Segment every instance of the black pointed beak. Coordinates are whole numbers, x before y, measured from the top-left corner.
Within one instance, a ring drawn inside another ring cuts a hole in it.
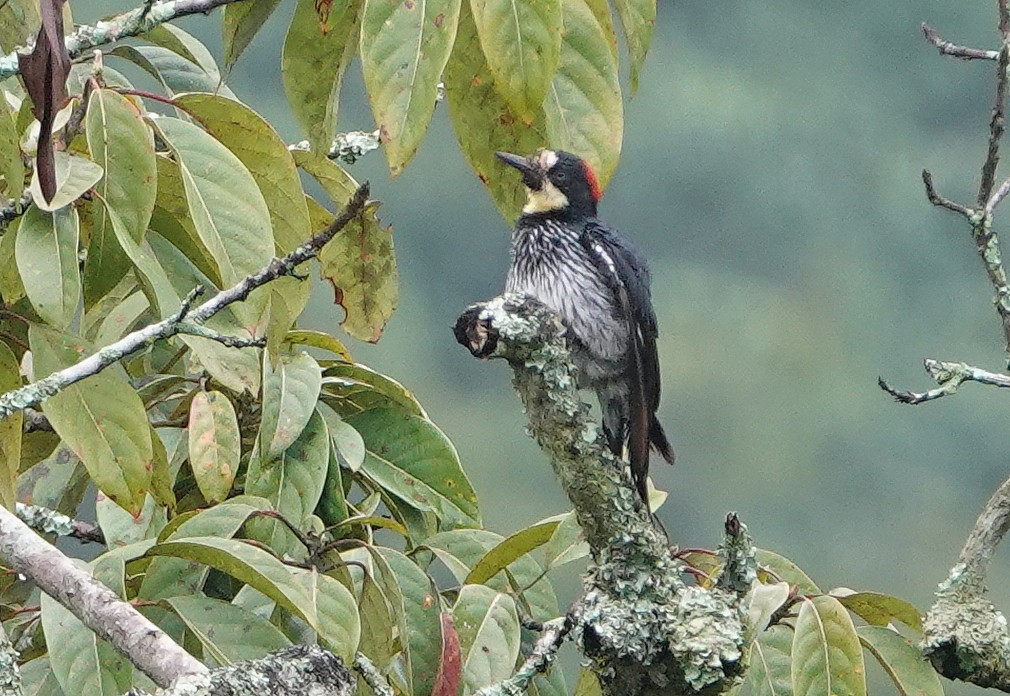
[[[542,183],[543,176],[538,166],[529,158],[501,151],[496,151],[495,155],[506,164],[518,170],[522,175],[524,184],[531,189],[539,189]]]

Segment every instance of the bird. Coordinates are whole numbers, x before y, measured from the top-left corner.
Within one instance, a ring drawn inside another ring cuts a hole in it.
[[[577,370],[577,386],[595,391],[601,407],[603,431],[612,454],[628,462],[635,489],[648,510],[647,483],[651,445],[668,463],[674,463],[674,452],[656,414],[659,405],[661,382],[657,347],[658,325],[651,298],[649,267],[644,257],[628,240],[596,217],[602,189],[590,163],[570,152],[544,149],[529,157],[498,151],[496,157],[520,173],[528,197],[512,233],[510,262],[504,291],[529,296],[555,312],[564,323],[566,340]]]

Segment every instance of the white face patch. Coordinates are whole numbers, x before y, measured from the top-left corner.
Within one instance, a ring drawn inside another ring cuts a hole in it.
[[[566,208],[569,204],[568,198],[551,182],[545,176],[543,186],[538,190],[527,189],[527,202],[522,211],[528,214],[549,212]],[[545,173],[551,169],[558,161],[558,156],[555,151],[544,149],[539,152],[534,161],[541,171]]]
[[[528,214],[549,212],[559,210],[565,208],[569,205],[569,200],[555,185],[545,178],[544,183],[541,189],[535,190],[527,189],[527,203],[523,208],[523,212]]]

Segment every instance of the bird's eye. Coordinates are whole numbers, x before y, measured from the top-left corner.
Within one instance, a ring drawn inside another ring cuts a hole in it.
[[[568,173],[564,171],[560,171],[555,174],[554,178],[557,183],[563,183],[568,181]]]

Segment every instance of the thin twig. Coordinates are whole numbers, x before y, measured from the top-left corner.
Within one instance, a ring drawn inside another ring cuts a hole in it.
[[[930,26],[923,21],[921,28],[925,38],[937,48],[941,55],[945,55],[967,60],[981,59],[982,60],[997,60],[999,55],[999,51],[971,48],[957,45],[945,40]]]
[[[975,382],[1000,388],[1010,388],[1010,375],[990,372],[961,362],[939,361],[932,359],[926,359],[923,366],[939,386],[926,392],[901,391],[891,386],[881,378],[877,378],[879,386],[901,403],[916,405],[941,398],[955,393],[960,385],[965,382]]]
[[[532,652],[511,678],[477,691],[477,696],[518,696],[526,693],[529,684],[536,675],[546,672],[555,658],[557,651],[575,624],[568,615],[544,623],[542,633],[535,643]]]
[[[394,691],[388,682],[383,676],[377,667],[362,652],[356,652],[352,665],[354,669],[362,678],[371,689],[376,696],[394,696]]]
[[[935,189],[930,172],[924,169],[921,175],[929,202],[935,206],[944,208],[969,218],[974,214],[974,211],[966,206],[940,196]]]
[[[221,292],[191,311],[187,309],[194,296],[192,292],[176,315],[133,332],[69,367],[55,372],[40,380],[0,396],[0,419],[20,410],[36,406],[65,388],[95,374],[155,341],[171,337],[181,332],[188,326],[198,326],[231,304],[245,300],[252,291],[279,278],[291,275],[297,266],[316,256],[322,247],[361,212],[368,198],[369,188],[367,182],[357,190],[344,209],[328,227],[282,258],[274,258],[266,267],[244,278],[235,285]]]

